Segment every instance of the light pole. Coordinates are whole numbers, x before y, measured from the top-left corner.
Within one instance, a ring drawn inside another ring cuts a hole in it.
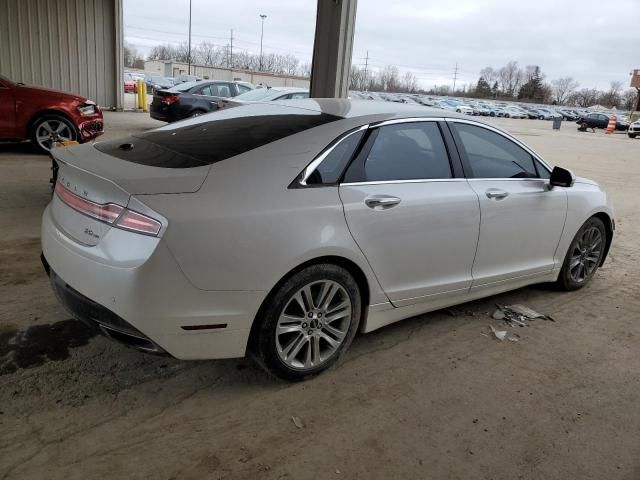
[[[192,0],[189,0],[189,27],[188,32],[189,30],[188,37],[188,75],[190,75],[191,71],[191,35],[192,13]]]
[[[262,20],[261,27],[261,31],[260,52],[260,71],[262,71],[263,61],[263,45],[264,25],[264,21],[267,17],[267,15],[265,14],[260,14],[261,22]]]

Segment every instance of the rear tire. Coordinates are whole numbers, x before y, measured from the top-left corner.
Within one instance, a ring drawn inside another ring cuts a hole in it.
[[[605,252],[607,239],[604,223],[598,217],[592,217],[586,221],[578,231],[572,241],[567,253],[560,273],[557,282],[558,286],[567,291],[573,291],[581,288],[587,285],[599,267]]]
[[[75,125],[68,119],[62,115],[52,114],[44,114],[36,119],[33,123],[30,130],[30,137],[32,144],[38,153],[48,154],[57,141],[75,141],[79,138],[79,134]]]
[[[352,341],[358,329],[362,310],[360,289],[352,276],[346,269],[333,264],[317,264],[303,269],[284,281],[270,297],[262,311],[261,318],[255,319],[259,323],[253,333],[252,352],[257,362],[270,374],[288,381],[300,381],[318,374],[339,363]]]

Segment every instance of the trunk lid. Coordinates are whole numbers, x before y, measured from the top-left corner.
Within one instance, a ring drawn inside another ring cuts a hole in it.
[[[167,150],[150,142],[146,142],[140,139],[135,139],[135,148],[128,139],[54,149],[52,155],[59,164],[64,164],[69,172],[74,171],[82,172],[82,180],[86,183],[81,183],[79,188],[91,186],[95,195],[101,200],[114,201],[114,198],[107,198],[114,193],[113,187],[105,187],[109,183],[129,195],[160,194],[192,193],[199,190],[207,176],[210,165],[197,166],[192,168],[166,168],[135,162],[149,159],[159,164],[168,163],[175,165],[185,164],[181,154]]]
[[[99,151],[91,145],[68,147],[52,149],[52,156],[58,167],[57,180],[62,186],[75,195],[99,205],[112,203],[124,207],[130,206],[131,195],[189,193],[197,191],[205,180],[209,166],[183,169],[162,168],[132,163]],[[81,213],[64,203],[58,194],[54,193],[50,208],[52,217],[57,226],[69,237],[82,244],[95,247],[113,226]],[[139,208],[130,207],[135,211]]]

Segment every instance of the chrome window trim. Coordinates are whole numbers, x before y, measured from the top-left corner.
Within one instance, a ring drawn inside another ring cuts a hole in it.
[[[450,123],[464,123],[468,124],[489,130],[502,136],[507,139],[512,141],[529,153],[536,160],[545,168],[547,169],[549,174],[551,173],[552,169],[547,162],[542,159],[539,155],[526,145],[507,132],[501,130],[490,125],[483,123],[465,119],[451,118],[447,118],[446,121]],[[542,180],[539,178],[529,180]],[[500,178],[500,180],[507,180],[504,178]],[[510,179],[513,180],[523,180],[521,179]],[[469,178],[469,180],[474,180],[474,178]],[[480,180],[486,180],[485,178]]]
[[[369,129],[369,124],[366,124],[352,131],[345,135],[337,141],[329,148],[327,149],[312,161],[303,171],[302,177],[299,183],[302,186],[307,186],[307,180],[315,170],[329,154],[331,154],[335,148],[339,145],[346,139],[357,133]]]
[[[469,179],[463,178],[450,178],[448,179],[416,179],[398,180],[376,181],[351,182],[341,183],[340,186],[352,186],[373,185],[396,184],[416,183],[449,182],[465,182]]]
[[[426,122],[430,122],[445,121],[445,118],[441,117],[409,117],[405,118],[386,120],[371,125],[371,128],[375,128],[390,125],[406,123]]]

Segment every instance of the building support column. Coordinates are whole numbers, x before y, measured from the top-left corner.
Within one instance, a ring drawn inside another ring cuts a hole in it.
[[[310,86],[310,96],[316,98],[346,98],[348,93],[355,25],[357,0],[318,0],[316,23]]]

